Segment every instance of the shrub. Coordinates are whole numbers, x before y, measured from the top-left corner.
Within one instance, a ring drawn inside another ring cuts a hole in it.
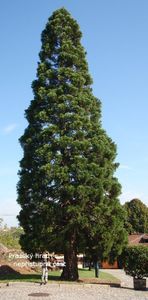
[[[148,277],[148,246],[138,245],[136,246],[130,246],[125,249],[123,255],[123,262],[125,273],[132,276],[135,278],[139,278]]]

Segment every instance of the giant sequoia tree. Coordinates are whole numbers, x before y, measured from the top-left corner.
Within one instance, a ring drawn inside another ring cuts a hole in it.
[[[116,155],[116,146],[101,127],[101,103],[92,93],[91,85],[92,81],[88,71],[88,66],[85,56],[85,51],[80,42],[81,34],[77,23],[66,10],[62,8],[54,12],[41,35],[42,46],[39,55],[40,59],[37,71],[37,79],[33,81],[32,86],[34,94],[34,98],[26,112],[28,126],[20,140],[24,155],[20,163],[20,179],[18,185],[18,203],[22,206],[18,217],[25,234],[21,238],[21,244],[24,251],[33,252],[45,250],[60,252],[64,253],[66,266],[62,274],[63,279],[78,280],[77,259],[77,251],[83,251],[89,254],[94,261],[100,258],[106,258],[111,252],[114,258],[120,252],[125,241],[125,233],[123,229],[123,213],[118,198],[120,191],[120,185],[113,175],[118,165],[114,162]]]

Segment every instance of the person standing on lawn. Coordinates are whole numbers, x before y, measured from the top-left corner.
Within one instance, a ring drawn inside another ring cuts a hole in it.
[[[41,280],[42,280],[41,284],[47,284],[48,280],[48,264],[49,266],[48,261],[48,253],[46,252],[45,251],[42,255],[42,275]]]

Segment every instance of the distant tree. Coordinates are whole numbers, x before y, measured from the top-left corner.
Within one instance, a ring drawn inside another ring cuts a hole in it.
[[[7,224],[5,224],[3,218],[0,218],[0,230],[7,229],[8,225],[7,227]]]
[[[127,230],[130,234],[133,233],[148,233],[148,207],[139,199],[134,199],[130,201],[125,203],[123,206],[126,212],[127,218],[126,216],[126,221],[125,226]]]
[[[3,220],[4,219],[0,218],[0,229],[2,229],[3,225]]]
[[[42,45],[37,72],[37,79],[32,83],[34,98],[25,113],[29,124],[20,140],[24,152],[24,156],[20,164],[20,180],[18,184],[18,202],[22,207],[19,217],[20,224],[24,229],[24,234],[21,238],[21,245],[25,251],[37,252],[45,249],[64,253],[65,267],[62,274],[62,278],[68,280],[78,280],[77,253],[81,250],[87,250],[96,262],[100,257],[108,256],[110,252],[114,252],[115,245],[118,241],[118,251],[120,252],[122,247],[125,243],[125,232],[123,228],[124,218],[123,210],[118,199],[121,187],[114,175],[118,165],[115,161],[116,155],[116,146],[101,127],[101,102],[93,96],[91,85],[92,80],[89,74],[85,53],[80,41],[82,35],[77,23],[63,7],[55,12],[49,19],[45,29],[42,33]]]

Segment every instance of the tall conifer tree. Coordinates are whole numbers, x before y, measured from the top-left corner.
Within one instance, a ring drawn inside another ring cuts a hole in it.
[[[122,211],[118,198],[121,187],[114,175],[117,165],[114,161],[116,157],[116,146],[101,127],[101,101],[94,97],[91,87],[92,81],[88,71],[88,66],[85,56],[85,51],[80,41],[82,35],[77,23],[66,10],[62,8],[54,12],[41,35],[42,46],[39,55],[40,59],[37,71],[37,78],[32,84],[34,98],[26,112],[28,126],[20,140],[24,155],[20,163],[20,179],[18,185],[18,202],[21,206],[19,217],[20,224],[24,229],[24,234],[21,239],[22,248],[26,251],[35,252],[45,250],[63,252],[66,265],[62,274],[62,278],[72,280],[78,280],[77,257],[78,251],[82,250],[88,252],[95,261],[100,257],[105,258],[112,252],[120,253],[125,240]]]

